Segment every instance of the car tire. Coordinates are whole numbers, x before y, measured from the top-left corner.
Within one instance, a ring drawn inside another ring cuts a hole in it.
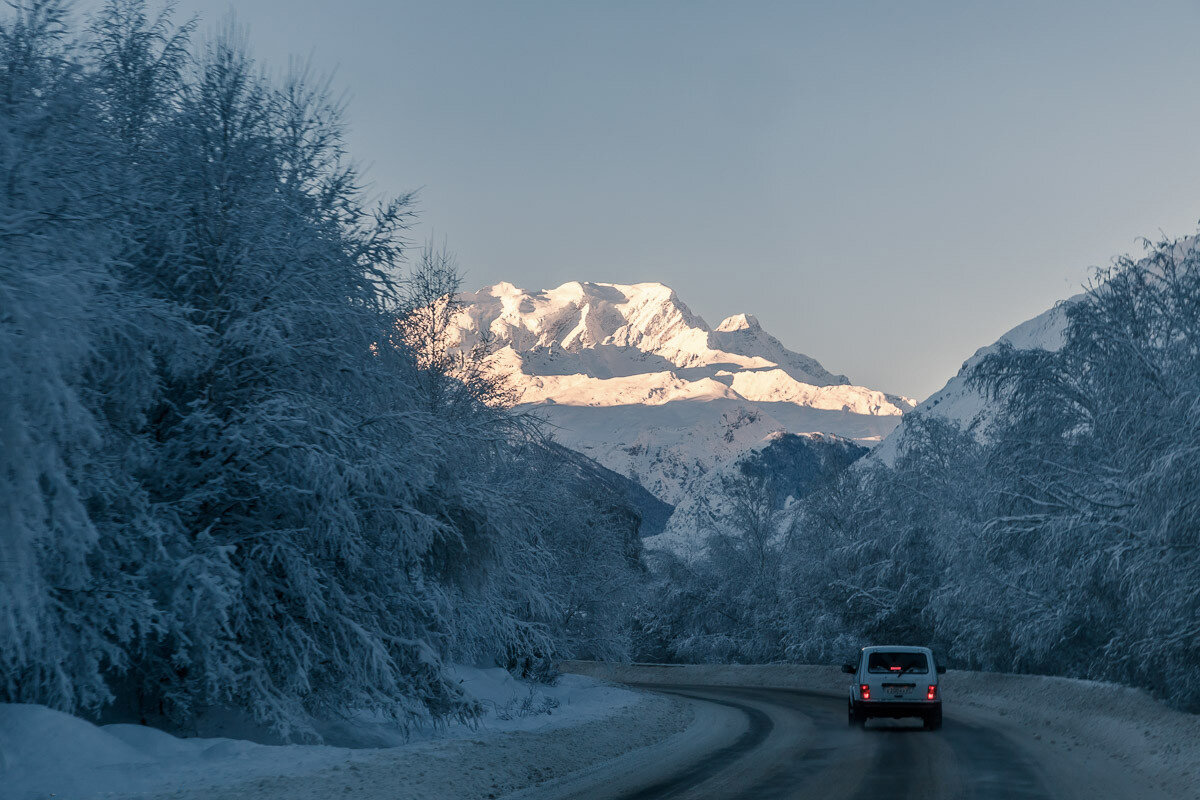
[[[928,730],[939,730],[942,726],[942,712],[940,708],[935,711],[928,713],[924,718],[924,727]]]
[[[865,719],[855,708],[851,701],[848,705],[848,723],[849,727],[863,727],[865,724]]]

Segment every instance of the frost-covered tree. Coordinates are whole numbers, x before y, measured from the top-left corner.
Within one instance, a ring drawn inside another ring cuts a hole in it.
[[[406,347],[413,353],[418,365],[419,390],[428,408],[443,416],[479,416],[491,409],[498,413],[495,419],[516,428],[530,421],[528,417],[509,413],[517,399],[506,377],[490,365],[487,333],[482,333],[482,342],[469,349],[459,348],[454,340],[455,318],[463,309],[459,294],[462,283],[462,274],[456,258],[444,241],[440,247],[427,241],[400,283],[403,313],[397,318],[397,328]]]
[[[1099,277],[1082,300],[1068,307],[1064,346],[1056,352],[1002,349],[981,363],[977,378],[1002,404],[1003,411],[994,432],[998,503],[986,533],[995,555],[987,564],[1009,584],[1020,607],[1007,612],[1017,667],[1128,681],[1146,686],[1194,708],[1200,701],[1195,688],[1166,677],[1200,661],[1200,598],[1194,589],[1200,582],[1200,524],[1195,507],[1200,386],[1200,258],[1195,239],[1159,242],[1143,260],[1123,259]]]
[[[438,640],[446,636],[437,589],[421,580],[422,561],[435,541],[452,533],[417,507],[416,496],[436,478],[425,466],[437,449],[411,399],[412,360],[390,345],[389,312],[396,296],[390,280],[408,207],[404,199],[372,208],[361,204],[353,172],[342,164],[337,116],[321,90],[295,74],[276,90],[259,78],[236,35],[227,30],[203,51],[168,123],[155,128],[161,159],[151,169],[160,225],[148,230],[140,252],[153,296],[181,311],[189,329],[188,359],[165,357],[160,397],[147,414],[157,453],[142,478],[153,499],[187,535],[155,581],[168,629],[138,662],[139,689],[183,716],[198,703],[237,702],[286,732],[301,730],[305,716],[358,705],[405,715],[453,712],[458,694],[438,672]]]
[[[803,660],[837,660],[865,642],[912,642],[944,649],[944,636],[931,606],[945,580],[947,565],[958,543],[975,535],[978,498],[985,489],[980,481],[978,444],[968,435],[942,420],[913,417],[907,421],[909,436],[894,469],[877,464],[844,473],[838,483],[797,508],[791,520],[788,557],[788,657]]]
[[[705,545],[702,552],[685,559],[668,551],[654,552],[648,556],[655,578],[651,588],[651,607],[642,613],[641,634],[644,657],[695,662],[755,662],[781,660],[784,656],[783,554],[786,546],[782,514],[775,504],[767,474],[743,463],[728,474],[720,476],[712,496],[720,501],[704,503],[698,516]]]
[[[637,521],[624,504],[593,483],[575,455],[548,441],[540,421],[512,406],[514,399],[506,377],[491,366],[486,346],[463,351],[452,336],[461,276],[455,259],[445,247],[426,245],[403,281],[403,312],[396,322],[400,339],[414,356],[418,366],[416,389],[422,406],[437,414],[434,423],[446,448],[436,467],[439,477],[434,491],[422,498],[430,510],[451,525],[457,535],[436,545],[429,560],[450,594],[456,634],[451,651],[456,658],[471,661],[491,659],[527,673],[542,672],[556,655],[627,658],[632,587],[638,571]]]
[[[596,478],[597,466],[588,459],[551,442],[540,442],[529,460],[536,468],[536,478],[528,483],[528,502],[540,508],[540,534],[551,549],[548,592],[557,599],[557,615],[550,623],[565,655],[602,660],[626,660],[631,654],[631,623],[644,575],[640,559],[642,550],[638,532],[642,520],[616,487]],[[537,497],[544,498],[545,504],[537,504]]]
[[[158,626],[139,567],[154,552],[154,524],[145,498],[127,472],[129,439],[108,416],[125,398],[104,396],[120,379],[102,351],[129,331],[130,318],[113,304],[119,236],[109,224],[107,201],[115,185],[113,142],[97,118],[98,94],[68,42],[67,9],[55,1],[20,5],[0,25],[0,152],[5,178],[0,196],[3,244],[0,248],[0,551],[0,688],[8,698],[92,709],[111,698],[103,673],[127,664],[126,647]]]
[[[563,483],[535,424],[507,408],[501,386],[470,359],[449,360],[439,341],[458,276],[447,254],[427,250],[402,282],[411,197],[369,202],[344,152],[340,110],[327,85],[302,68],[273,83],[253,65],[240,34],[229,27],[197,51],[183,27],[135,0],[106,3],[75,46],[64,5],[46,0],[18,6],[0,26],[0,154],[5,166],[0,265],[0,697],[92,712],[111,700],[181,720],[212,705],[238,706],[287,736],[314,737],[313,718],[371,708],[410,724],[475,712],[444,667],[453,658],[514,663],[581,651],[619,656],[626,616],[565,615],[581,603],[572,593],[632,574],[637,556],[616,558],[604,535],[627,544],[628,527],[613,526],[580,483]]]

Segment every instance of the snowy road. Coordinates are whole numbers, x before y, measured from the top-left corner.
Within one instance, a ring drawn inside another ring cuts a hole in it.
[[[512,720],[486,719],[477,727],[442,731],[441,736],[383,747],[271,746],[230,738],[178,738],[144,726],[96,724],[39,706],[0,705],[0,797],[29,800],[53,797],[87,800],[324,800],[334,797],[374,800],[614,800],[769,798],[1054,798],[1058,800],[1200,799],[1200,716],[1168,708],[1141,691],[1111,684],[1040,676],[951,671],[944,676],[945,727],[938,732],[923,731],[915,721],[873,720],[864,730],[846,725],[846,677],[834,665],[659,665],[568,662],[563,680],[541,690],[561,701],[554,714]],[[474,692],[508,697],[513,679],[502,671],[461,669]],[[634,685],[631,693],[604,682]]]
[[[700,763],[671,775],[657,776],[652,785],[618,796],[629,799],[670,798],[847,798],[1002,798],[1028,800],[1054,797],[1040,779],[1037,766],[1026,759],[1014,744],[996,731],[955,719],[950,714],[941,733],[925,733],[918,720],[872,720],[864,731],[846,726],[845,700],[827,695],[780,690],[743,688],[656,687],[697,701],[720,704],[744,714],[745,723],[727,746],[703,757]]]
[[[657,682],[637,685],[691,703],[697,719],[690,729],[657,746],[633,752],[602,766],[519,793],[512,800],[714,800],[792,798],[847,800],[886,798],[965,798],[1019,800],[1074,798],[1167,798],[1192,796],[1136,773],[1122,758],[1098,752],[1084,741],[1063,741],[1052,728],[1012,719],[1010,714],[947,701],[944,728],[936,733],[923,730],[918,720],[871,720],[865,729],[847,727],[845,698],[824,688],[815,691],[747,686]]]
[[[775,689],[659,685],[652,688],[715,709],[721,735],[709,738],[701,747],[686,748],[689,757],[662,758],[643,753],[641,769],[631,773],[622,764],[566,786],[550,788],[538,796],[546,798],[610,798],[614,800],[650,800],[660,798],[756,798],[821,798],[830,800],[868,798],[1001,798],[1027,800],[1058,797],[1041,779],[1038,766],[1028,760],[1012,742],[999,732],[948,716],[942,732],[924,732],[917,720],[872,720],[864,731],[846,726],[845,700],[827,695]]]

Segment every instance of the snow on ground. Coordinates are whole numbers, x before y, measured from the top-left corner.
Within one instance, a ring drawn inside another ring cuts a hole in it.
[[[333,797],[352,797],[356,800],[471,800],[500,797],[616,758],[628,752],[655,744],[690,726],[690,708],[676,700],[650,695],[638,703],[619,709],[613,715],[568,727],[516,731],[496,736],[476,736],[445,741],[430,741],[404,747],[367,751],[364,757],[305,775],[287,774],[213,789],[197,788],[154,796],[154,800],[323,800]]]
[[[357,746],[260,744],[244,738],[180,738],[151,727],[124,724],[100,725],[38,705],[0,704],[0,784],[4,800],[119,797],[272,798],[326,797],[369,779],[381,786],[378,796],[366,790],[356,797],[456,797],[454,786],[470,787],[466,796],[486,797],[482,782],[496,782],[509,792],[563,770],[581,767],[590,755],[615,754],[644,740],[627,723],[623,735],[608,742],[600,731],[615,718],[649,717],[655,721],[642,734],[654,737],[659,727],[681,724],[671,703],[577,675],[562,675],[554,687],[516,681],[505,670],[460,667],[456,670],[464,688],[484,703],[485,715],[476,727],[458,724],[405,737],[398,729],[367,717],[326,727],[327,740]]]
[[[462,683],[490,708],[479,728],[456,726],[414,737],[403,745],[383,747],[267,745],[232,738],[179,738],[152,728],[132,725],[97,725],[37,705],[0,705],[0,792],[5,800],[108,798],[112,800],[318,800],[350,795],[359,800],[394,800],[496,798],[590,770],[638,750],[666,758],[672,745],[704,733],[695,707],[671,698],[618,688],[598,680],[791,688],[843,695],[847,679],[836,667],[795,665],[620,665],[568,662],[558,685],[534,690],[497,669],[461,668]],[[1200,717],[1169,709],[1143,692],[1111,684],[1049,677],[951,671],[943,679],[948,721],[1000,729],[1048,774],[1048,781],[1062,797],[1200,797]],[[382,732],[365,723],[356,733],[362,738],[378,740]]]
[[[1093,774],[1108,769],[1134,773],[1169,797],[1200,798],[1200,715],[1186,713],[1167,707],[1142,690],[1110,683],[1052,677],[952,671],[948,677],[954,700],[988,714],[1006,718],[1011,726],[1036,730],[1032,737],[1041,744],[1063,750],[1087,764]]]

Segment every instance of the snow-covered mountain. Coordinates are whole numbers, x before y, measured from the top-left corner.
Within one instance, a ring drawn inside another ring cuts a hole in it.
[[[452,332],[454,343],[465,349],[485,344],[493,367],[509,376],[520,403],[534,408],[553,425],[557,440],[640,483],[659,499],[674,505],[683,500],[690,486],[714,467],[767,444],[777,433],[830,433],[868,445],[880,441],[916,403],[910,399],[851,384],[846,376],[831,373],[813,358],[788,349],[748,314],[732,315],[714,328],[689,310],[671,289],[657,282],[629,285],[571,282],[547,291],[527,291],[504,282],[458,298],[462,305]]]

